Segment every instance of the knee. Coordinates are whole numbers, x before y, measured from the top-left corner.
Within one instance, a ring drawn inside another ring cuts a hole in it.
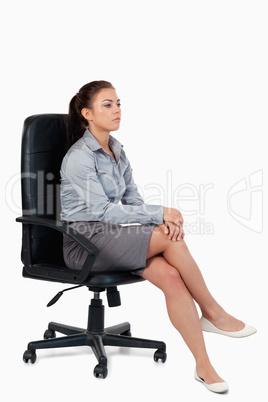
[[[177,269],[170,265],[169,264],[166,268],[162,284],[162,290],[165,294],[168,293],[176,291],[176,292],[180,291],[181,292],[186,290],[186,288],[180,274]]]
[[[166,294],[172,292],[176,291],[176,292],[180,291],[182,292],[187,290],[187,289],[178,270],[173,266],[162,256],[158,255],[147,260],[146,268],[142,274],[142,277],[149,281],[156,286]]]
[[[147,259],[149,259],[160,254],[164,253],[167,249],[171,242],[168,238],[168,237],[159,226],[156,226],[151,235],[151,237],[149,243],[147,255]]]
[[[151,235],[151,239],[153,239],[153,241],[158,247],[162,249],[163,252],[166,247],[168,243],[169,245],[170,240],[168,238],[167,234],[164,233],[162,229],[158,226],[156,226]]]

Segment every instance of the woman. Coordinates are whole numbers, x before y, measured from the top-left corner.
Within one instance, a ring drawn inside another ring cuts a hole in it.
[[[231,316],[219,305],[209,292],[199,269],[188,249],[184,240],[183,219],[179,210],[158,205],[147,205],[142,199],[133,180],[131,166],[121,145],[109,132],[119,130],[121,116],[120,101],[112,84],[105,81],[94,81],[82,87],[72,99],[69,108],[69,118],[68,151],[62,162],[61,175],[61,184],[62,220],[69,222],[101,250],[93,267],[95,271],[128,270],[140,275],[163,291],[170,320],[186,342],[196,361],[195,378],[203,383],[210,390],[216,392],[226,392],[229,386],[217,373],[210,362],[205,345],[202,330],[208,331],[234,337],[241,337],[253,334],[256,330]],[[74,269],[81,269],[86,257],[86,252],[68,237],[64,237],[64,256],[67,266]],[[199,304],[202,314],[200,321],[194,300]]]

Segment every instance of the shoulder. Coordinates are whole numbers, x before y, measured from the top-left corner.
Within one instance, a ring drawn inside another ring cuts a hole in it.
[[[93,151],[89,149],[84,140],[82,136],[75,144],[73,144],[64,157],[62,163],[62,168],[79,170],[81,167],[86,166],[90,166],[88,167],[95,165],[95,156]]]

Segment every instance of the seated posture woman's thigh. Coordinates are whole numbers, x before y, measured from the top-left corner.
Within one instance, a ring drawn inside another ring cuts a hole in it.
[[[168,245],[168,244],[172,241],[168,239],[168,237],[159,226],[156,226],[151,235],[148,248],[147,255],[147,259],[148,259],[159,254],[163,253]]]

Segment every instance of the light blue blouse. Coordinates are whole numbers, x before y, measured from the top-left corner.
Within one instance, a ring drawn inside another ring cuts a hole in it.
[[[145,204],[139,192],[133,178],[131,165],[120,142],[110,135],[109,138],[109,145],[115,156],[116,160],[102,148],[90,131],[86,130],[84,134],[69,150],[63,159],[60,172],[61,176],[61,219],[68,222],[83,221],[97,221],[108,222],[118,224],[136,223],[145,224],[150,223],[163,224],[163,206]]]

